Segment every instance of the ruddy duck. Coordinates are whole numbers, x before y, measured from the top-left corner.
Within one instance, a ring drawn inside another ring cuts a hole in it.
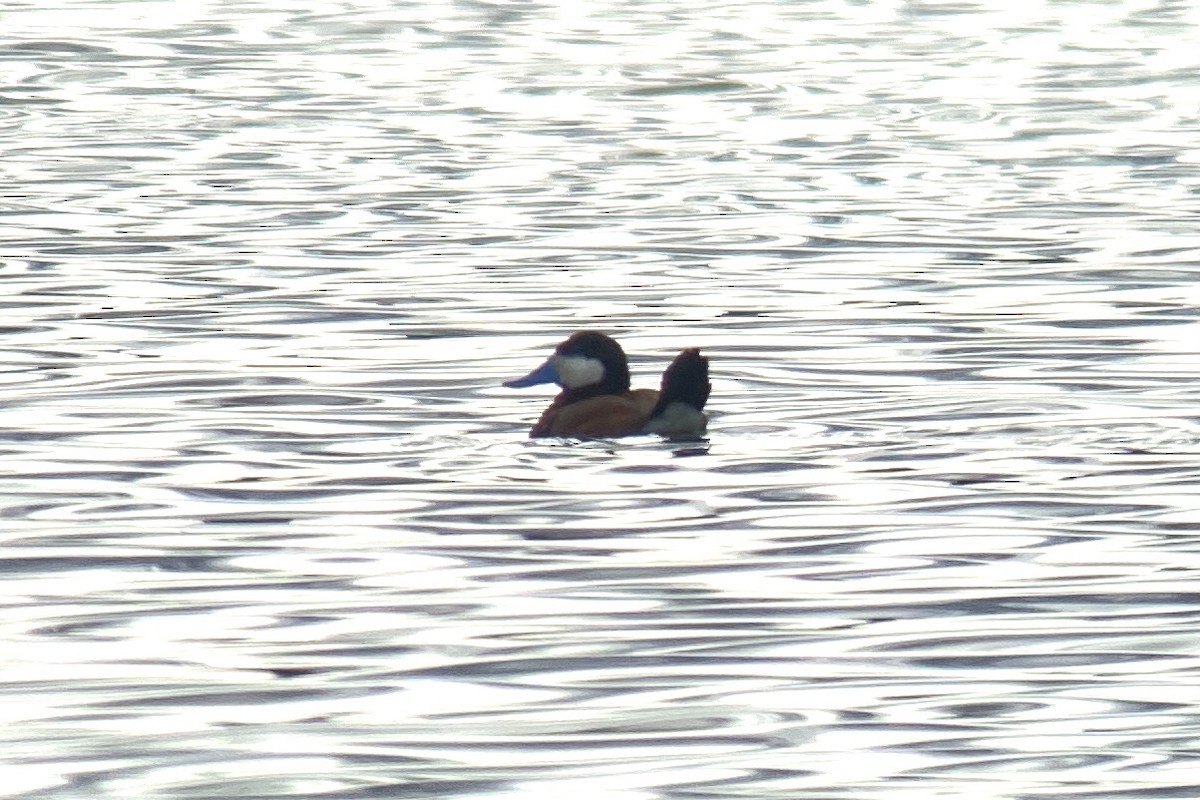
[[[529,437],[560,436],[607,438],[642,433],[652,433],[668,436],[697,436],[705,431],[707,422],[703,409],[711,390],[708,374],[708,360],[695,348],[682,350],[664,372],[660,390],[630,389],[630,375],[625,353],[616,341],[601,332],[578,332],[558,345],[554,353],[539,367],[524,377],[504,383],[506,387],[519,388],[553,382],[563,389],[531,429]]]

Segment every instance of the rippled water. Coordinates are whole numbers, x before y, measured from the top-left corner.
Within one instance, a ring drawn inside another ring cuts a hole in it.
[[[0,536],[5,544],[0,711],[6,797],[579,798],[605,800],[688,798],[1191,798],[1200,794],[1200,600],[1198,191],[1197,8],[1185,2],[601,4],[326,2],[301,8],[251,1],[91,3],[7,4],[0,51],[0,249],[3,279]],[[705,442],[526,440],[548,393],[499,388],[580,327],[616,333],[646,386],[681,346],[702,346],[714,365],[711,432]]]

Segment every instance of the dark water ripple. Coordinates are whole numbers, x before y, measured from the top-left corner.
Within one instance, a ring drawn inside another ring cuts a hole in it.
[[[1196,409],[1197,268],[1193,13],[1190,5],[764,4],[713,6],[374,3],[280,9],[242,0],[165,6],[74,1],[7,9],[0,51],[0,268],[8,312],[0,323],[0,571],[5,577],[0,688],[6,798],[291,797],[886,798],[981,795],[1019,799],[1196,797],[1199,440]],[[524,434],[547,396],[501,389],[569,331],[589,326],[618,333],[643,384],[683,345],[702,346],[714,361],[713,424],[705,441],[529,442]]]

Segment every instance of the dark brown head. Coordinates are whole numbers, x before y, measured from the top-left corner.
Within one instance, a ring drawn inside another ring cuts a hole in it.
[[[606,334],[584,330],[573,335],[558,345],[550,358],[527,376],[504,384],[509,387],[517,388],[545,383],[556,383],[571,395],[581,397],[610,394],[623,394],[630,390],[630,377],[626,356],[618,343]]]

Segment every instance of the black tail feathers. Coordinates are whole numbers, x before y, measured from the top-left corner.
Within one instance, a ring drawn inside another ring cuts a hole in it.
[[[702,356],[697,348],[690,348],[680,352],[663,374],[659,400],[649,418],[653,419],[673,403],[683,403],[698,411],[703,410],[711,390],[708,374],[709,360]]]

